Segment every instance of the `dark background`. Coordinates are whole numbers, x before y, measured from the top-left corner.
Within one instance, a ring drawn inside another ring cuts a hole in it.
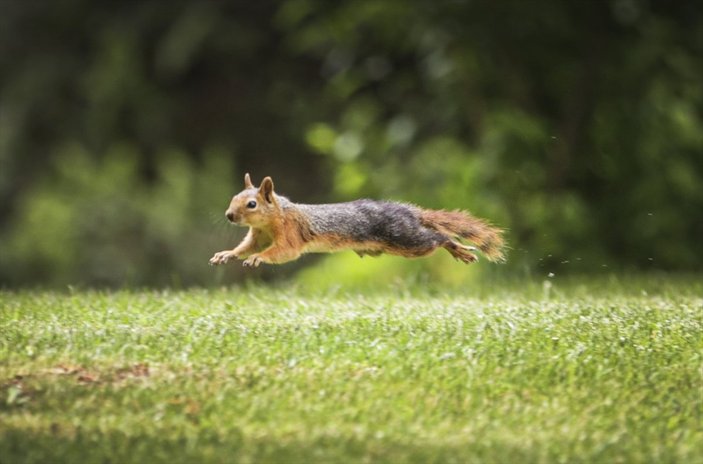
[[[703,249],[703,3],[694,1],[447,1],[427,0],[199,2],[159,1],[120,2],[0,0],[0,286],[127,285],[210,285],[237,281],[245,275],[238,264],[224,272],[206,266],[211,253],[231,246],[244,233],[226,225],[222,216],[232,194],[241,189],[243,172],[251,172],[255,182],[271,174],[278,191],[300,202],[332,202],[364,197],[397,199],[437,208],[465,208],[508,229],[509,263],[492,272],[514,274],[547,272],[586,273],[621,271],[700,271]],[[255,272],[257,277],[281,279],[322,262],[308,257],[297,263]]]

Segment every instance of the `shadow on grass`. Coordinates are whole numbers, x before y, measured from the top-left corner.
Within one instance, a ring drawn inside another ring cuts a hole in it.
[[[552,462],[555,456],[549,456],[546,450],[517,448],[506,443],[446,445],[411,444],[376,437],[363,441],[347,437],[325,437],[310,441],[283,440],[262,438],[247,438],[236,432],[224,437],[201,428],[192,436],[165,433],[148,436],[131,436],[125,432],[115,431],[101,432],[76,430],[71,437],[56,428],[44,431],[4,430],[0,439],[0,464],[47,463],[81,463],[85,464],[128,463],[219,463],[242,462],[267,463],[361,462],[430,463],[512,462]],[[579,457],[570,456],[569,462],[579,462]]]

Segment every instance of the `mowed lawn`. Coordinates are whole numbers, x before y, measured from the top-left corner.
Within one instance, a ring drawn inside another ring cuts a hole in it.
[[[291,288],[242,287],[223,290],[95,292],[0,292],[0,463],[304,462],[571,463],[703,463],[702,401],[703,287],[695,278],[672,280],[659,277],[617,283],[606,279],[564,284],[553,281],[460,291],[398,286],[369,293],[349,291],[310,292]]]

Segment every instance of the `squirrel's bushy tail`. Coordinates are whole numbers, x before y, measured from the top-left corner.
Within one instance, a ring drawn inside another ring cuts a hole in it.
[[[421,212],[421,221],[425,226],[451,237],[456,237],[470,241],[492,262],[505,262],[503,251],[505,245],[502,235],[503,231],[496,227],[463,211],[423,210]]]

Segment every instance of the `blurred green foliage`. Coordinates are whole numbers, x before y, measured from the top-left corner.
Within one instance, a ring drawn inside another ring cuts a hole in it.
[[[225,227],[221,218],[230,196],[241,188],[242,173],[249,170],[256,180],[271,174],[279,191],[300,202],[343,201],[363,196],[416,202],[427,207],[468,209],[507,229],[512,251],[502,273],[591,272],[603,269],[700,270],[703,254],[703,150],[703,6],[695,2],[656,3],[639,0],[514,2],[399,0],[242,2],[130,2],[118,4],[76,0],[55,3],[7,2],[0,17],[0,285],[207,285],[242,279],[241,269],[213,270],[205,265],[212,252],[232,246],[239,233]],[[386,258],[374,263],[341,253],[304,272],[303,281],[314,282],[334,274],[360,280],[408,274],[443,280],[471,278],[475,273],[441,257],[415,262]],[[281,278],[312,262],[307,258],[300,263],[254,273],[258,276]]]
[[[153,183],[143,184],[135,174],[139,155],[135,149],[128,146],[116,146],[104,159],[96,160],[79,147],[71,146],[65,148],[35,187],[23,197],[14,221],[7,231],[7,241],[3,243],[4,257],[3,264],[12,270],[8,279],[13,284],[36,281],[55,285],[79,282],[112,286],[149,283],[164,285],[178,285],[186,283],[207,283],[202,274],[202,257],[211,252],[213,232],[217,222],[205,212],[228,196],[231,186],[228,173],[232,170],[230,158],[218,152],[207,153],[200,167],[181,152],[173,150],[160,154]]]

